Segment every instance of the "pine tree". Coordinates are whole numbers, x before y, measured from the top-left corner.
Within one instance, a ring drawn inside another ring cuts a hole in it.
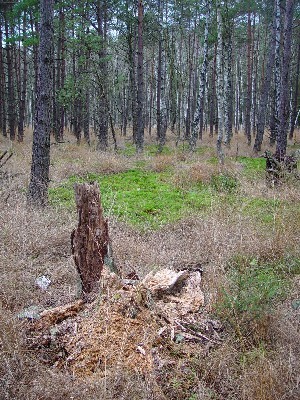
[[[29,186],[28,201],[31,205],[43,206],[47,204],[48,196],[49,171],[50,159],[50,141],[52,96],[53,50],[53,14],[54,0],[40,0],[40,13],[41,17],[40,28],[39,58],[38,61],[39,68],[38,79],[38,87],[36,107],[34,132],[33,137],[31,177]]]

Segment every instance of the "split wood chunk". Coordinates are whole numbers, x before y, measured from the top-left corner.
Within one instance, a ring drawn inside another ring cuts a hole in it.
[[[42,329],[48,329],[52,326],[61,322],[68,318],[76,316],[83,308],[84,304],[83,300],[80,299],[73,303],[68,304],[50,309],[45,310],[40,314],[40,318],[37,322],[36,326]]]
[[[77,228],[73,231],[71,236],[72,248],[72,253],[74,258],[75,264],[81,279],[83,294],[86,294],[99,291],[99,283],[104,264],[106,259],[109,255],[109,246],[108,223],[103,214],[103,210],[101,204],[99,187],[97,183],[87,184],[75,184],[75,197],[79,220]]]

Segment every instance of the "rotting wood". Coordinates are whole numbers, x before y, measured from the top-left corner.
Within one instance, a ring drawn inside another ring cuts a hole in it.
[[[266,160],[266,176],[267,184],[271,186],[279,185],[284,177],[288,174],[295,173],[296,177],[297,169],[297,161],[295,157],[291,155],[289,156],[285,155],[281,160],[276,154],[273,155],[270,151],[266,151],[263,156]]]
[[[40,318],[37,322],[37,326],[44,329],[49,328],[54,325],[59,323],[68,318],[76,316],[82,309],[84,305],[84,301],[80,299],[73,303],[60,306],[51,309],[45,310],[40,314]]]
[[[75,184],[75,197],[79,220],[77,228],[73,231],[71,236],[72,252],[74,258],[75,264],[81,279],[83,295],[93,292],[99,291],[99,283],[104,264],[110,255],[110,250],[108,230],[108,223],[103,214],[103,210],[101,204],[99,187],[97,183],[89,184]]]

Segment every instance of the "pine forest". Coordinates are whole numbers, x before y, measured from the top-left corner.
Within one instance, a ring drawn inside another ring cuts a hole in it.
[[[300,171],[300,4],[299,0],[66,0],[0,0],[0,400],[114,399],[165,400],[296,400],[300,398]]]

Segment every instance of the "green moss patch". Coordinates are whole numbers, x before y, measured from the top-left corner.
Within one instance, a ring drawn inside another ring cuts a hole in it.
[[[214,175],[209,184],[191,182],[183,187],[175,187],[173,183],[173,173],[168,168],[162,172],[155,172],[141,166],[138,168],[114,174],[88,174],[82,177],[72,176],[62,184],[49,190],[49,196],[50,202],[53,206],[64,207],[75,210],[74,189],[74,183],[91,182],[95,181],[99,183],[104,209],[107,215],[113,215],[122,220],[141,229],[157,229],[163,225],[177,221],[189,215],[206,215],[214,212],[215,207],[221,207],[230,213],[239,214],[251,217],[254,223],[270,226],[279,221],[279,217],[292,210],[295,206],[287,202],[273,199],[249,198],[241,195],[239,181],[234,175],[222,174]],[[295,209],[295,214],[299,215]]]
[[[237,161],[241,163],[243,166],[243,173],[247,176],[255,176],[259,174],[260,175],[264,174],[266,166],[266,160],[262,157],[253,158],[251,157],[237,157]]]
[[[49,197],[52,205],[56,205],[75,208],[73,185],[77,182],[88,182],[97,181],[100,186],[103,206],[107,214],[112,214],[125,221],[140,228],[157,228],[167,223],[176,221],[190,213],[203,212],[211,205],[212,194],[209,188],[194,187],[185,191],[174,188],[171,182],[171,176],[167,173],[157,173],[136,169],[138,170],[130,170],[122,173],[107,175],[88,174],[84,178],[73,176],[61,186],[49,189]]]

